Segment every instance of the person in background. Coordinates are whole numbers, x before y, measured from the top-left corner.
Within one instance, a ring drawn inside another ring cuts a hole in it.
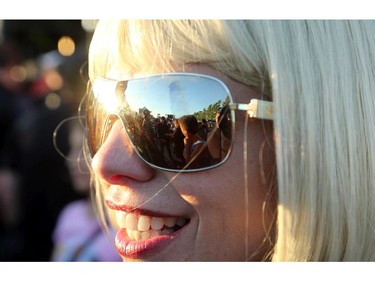
[[[223,107],[221,111],[216,113],[215,118],[215,122],[216,126],[208,133],[208,149],[212,159],[212,163],[219,163],[228,155],[228,151],[230,147],[231,137],[231,131],[230,118],[227,117],[230,112],[227,107]]]
[[[199,131],[199,125],[197,119],[192,115],[185,115],[178,119],[179,125],[184,136],[184,148],[183,155],[186,163],[188,163],[189,167],[200,167],[207,164],[206,163],[210,162],[210,156],[207,147],[206,141],[204,141],[198,133]]]
[[[173,119],[173,126],[172,133],[170,133],[170,137],[173,154],[175,156],[175,160],[174,158],[175,163],[181,167],[183,167],[185,163],[185,160],[183,155],[184,149],[184,139],[185,137],[182,132],[179,124],[178,119]]]
[[[199,124],[199,127],[198,134],[202,139],[202,140],[206,141],[207,139],[207,135],[209,131],[208,128],[207,121],[204,117]]]
[[[51,234],[56,222],[57,217],[62,208],[71,201],[79,198],[72,188],[67,169],[62,158],[56,152],[52,140],[53,131],[59,123],[71,114],[71,109],[67,102],[62,101],[59,107],[55,108],[49,107],[47,102],[51,90],[45,82],[45,77],[41,75],[23,85],[23,94],[25,101],[18,96],[18,103],[22,103],[23,110],[18,109],[22,106],[19,105],[16,116],[7,131],[0,152],[0,169],[12,173],[16,180],[15,192],[14,193],[17,209],[17,219],[12,228],[18,240],[4,259],[8,261],[48,261],[51,254],[52,246]],[[67,147],[66,134],[62,131],[60,145],[63,150]]]

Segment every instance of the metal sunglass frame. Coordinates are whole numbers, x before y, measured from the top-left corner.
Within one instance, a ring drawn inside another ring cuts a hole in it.
[[[233,99],[232,95],[225,83],[215,77],[196,73],[177,72],[175,73],[163,73],[140,78],[132,79],[124,81],[113,80],[105,78],[98,78],[93,81],[88,83],[88,88],[86,96],[91,95],[95,96],[93,86],[98,83],[103,84],[109,91],[118,92],[121,87],[131,81],[144,79],[146,80],[161,77],[177,76],[196,77],[208,79],[218,82],[223,88],[223,89],[232,102]],[[212,169],[221,165],[227,160],[230,154],[230,149],[225,158],[220,161],[219,163],[204,167],[195,169],[188,169],[189,162],[181,169],[172,169],[160,166],[150,162],[143,157],[140,153],[128,131],[121,109],[116,109],[106,114],[102,129],[99,148],[103,144],[105,135],[103,132],[104,128],[108,127],[108,120],[110,116],[115,116],[120,119],[123,126],[124,127],[130,142],[137,155],[146,163],[152,167],[161,170],[171,172],[194,172]],[[267,101],[253,98],[248,104],[244,103],[237,103],[233,102],[228,103],[229,110],[233,111],[236,110],[247,111],[250,118],[253,118],[269,120],[273,120],[273,104],[271,101]],[[86,137],[91,157],[94,156],[91,150],[91,145],[89,141],[89,134]],[[233,117],[231,120],[234,130],[235,121]],[[230,147],[232,146],[233,140],[233,135],[232,137]],[[88,130],[88,126],[86,122],[86,127]]]

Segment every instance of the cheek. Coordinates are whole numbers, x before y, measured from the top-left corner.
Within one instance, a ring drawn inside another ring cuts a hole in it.
[[[184,200],[195,209],[201,220],[210,219],[214,217],[229,217],[232,221],[236,218],[243,217],[246,206],[246,200],[244,200],[245,192],[243,177],[243,170],[240,166],[228,161],[228,163],[209,171],[188,175],[182,175],[176,178],[174,186],[176,190]],[[255,184],[251,182],[249,185],[249,198],[251,198],[251,204],[254,209],[261,209],[262,203],[265,195],[259,191],[259,187]]]
[[[221,208],[228,209],[233,202],[237,202],[243,195],[242,191],[242,183],[239,181],[237,176],[223,166],[218,168],[214,171],[208,172],[203,176],[200,179],[190,180],[190,190],[188,193],[182,194],[183,197],[198,208]]]
[[[211,170],[189,174],[181,174],[176,177],[174,185],[177,191],[187,202],[196,207],[201,206],[207,207],[212,206],[229,208],[227,206],[243,203],[245,192],[252,199],[263,202],[268,195],[275,170],[275,157],[273,148],[272,133],[272,128],[267,124],[259,122],[252,122],[250,119],[247,132],[247,139],[244,138],[243,122],[236,128],[235,139],[232,148],[231,154],[224,164]],[[244,143],[247,142],[247,155],[244,155]],[[245,190],[245,184],[247,180],[247,190]],[[245,168],[247,171],[245,175]]]
[[[226,217],[233,224],[235,217],[239,226],[243,224],[246,215],[248,216],[251,223],[255,228],[262,226],[264,217],[264,205],[266,201],[268,206],[274,206],[275,196],[270,196],[272,191],[271,186],[274,180],[275,168],[275,159],[272,140],[272,128],[266,124],[259,122],[253,122],[249,121],[249,125],[247,133],[247,157],[244,157],[244,143],[243,124],[240,124],[236,131],[235,141],[233,145],[231,155],[225,163],[217,168],[200,173],[196,173],[180,175],[182,182],[175,185],[177,190],[184,199],[186,201],[195,208],[201,219],[211,216],[220,216],[224,221]],[[244,173],[246,167],[248,173]],[[244,211],[248,209],[248,214]],[[270,213],[274,213],[273,209]]]

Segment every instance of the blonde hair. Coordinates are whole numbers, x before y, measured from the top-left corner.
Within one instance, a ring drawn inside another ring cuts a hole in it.
[[[273,100],[275,113],[274,126],[277,173],[277,211],[276,234],[272,256],[272,261],[362,261],[375,260],[375,83],[374,75],[375,69],[375,22],[371,21],[233,21],[201,20],[197,21],[183,20],[146,20],[142,21],[126,21],[100,22],[94,35],[89,54],[90,77],[108,76],[113,65],[124,65],[131,73],[147,71],[173,71],[174,65],[182,66],[188,63],[201,63],[208,64],[239,81],[252,86],[266,85],[266,92]]]

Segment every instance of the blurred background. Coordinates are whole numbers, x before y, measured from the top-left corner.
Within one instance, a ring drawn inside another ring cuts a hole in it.
[[[0,20],[0,261],[50,261],[54,245],[52,238],[59,214],[66,205],[85,196],[74,189],[64,158],[56,151],[53,141],[53,132],[63,119],[77,115],[78,102],[82,99],[86,86],[86,66],[88,46],[95,26],[96,21],[92,20]],[[69,149],[67,128],[58,131],[58,147],[66,155]]]

